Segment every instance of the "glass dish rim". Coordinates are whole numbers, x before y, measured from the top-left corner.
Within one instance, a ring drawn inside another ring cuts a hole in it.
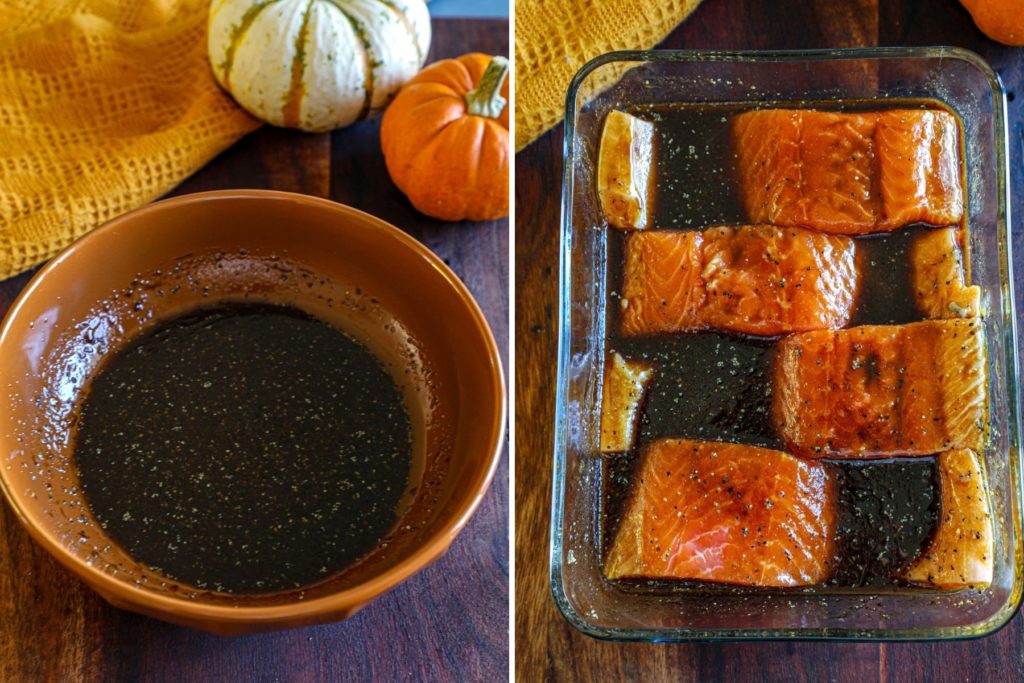
[[[605,65],[616,62],[746,62],[833,61],[868,59],[946,58],[966,62],[987,78],[993,103],[993,117],[997,167],[997,238],[1002,248],[1002,262],[998,264],[1005,275],[1001,326],[1006,346],[1010,470],[1018,512],[1024,502],[1016,318],[1011,233],[1012,217],[1008,191],[1009,167],[1006,90],[992,67],[976,52],[953,46],[927,46],[919,47],[866,47],[798,50],[636,50],[607,52],[585,63],[571,80],[566,93],[563,146],[563,171],[559,239],[559,312],[553,458],[551,522],[549,544],[549,587],[558,610],[575,629],[597,639],[619,642],[723,642],[776,640],[795,641],[876,642],[971,640],[992,635],[1008,624],[1020,610],[1024,591],[1024,558],[1017,551],[1012,590],[1008,602],[1009,607],[981,624],[982,632],[964,633],[965,627],[952,627],[950,633],[937,633],[928,627],[891,629],[817,628],[752,629],[744,628],[700,629],[688,628],[599,627],[572,607],[562,585],[562,563],[567,434],[566,398],[569,380],[569,307],[571,303],[571,232],[576,104],[578,90],[592,72]]]

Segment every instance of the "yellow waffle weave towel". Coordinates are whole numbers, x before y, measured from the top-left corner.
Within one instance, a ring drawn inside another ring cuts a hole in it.
[[[566,91],[572,77],[588,60],[610,51],[632,49],[648,49],[660,42],[695,9],[700,0],[516,0],[515,72],[515,139],[517,152],[563,118]],[[604,72],[606,82],[594,85],[607,87],[615,77],[614,70]]]
[[[0,278],[7,278],[50,257],[84,233],[114,217],[166,193],[226,147],[259,125],[218,88],[206,58],[206,25],[209,0],[0,0]]]

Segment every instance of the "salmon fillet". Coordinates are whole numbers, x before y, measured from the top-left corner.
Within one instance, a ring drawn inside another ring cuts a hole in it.
[[[798,331],[839,328],[847,324],[852,313],[859,282],[855,243],[851,238],[825,235],[804,229],[767,226],[714,227],[702,232],[646,231],[628,235],[625,246],[625,266],[621,302],[621,332],[628,336],[712,329],[755,335],[771,336]]]
[[[802,171],[801,200],[793,221],[786,220],[785,212],[776,223],[784,225],[805,225],[828,233],[855,234],[872,232],[884,212],[875,184],[877,177],[873,140],[876,119],[872,115],[844,114],[829,112],[802,112],[799,148]]]
[[[929,319],[978,317],[980,313],[980,287],[966,285],[961,251],[956,228],[941,228],[927,231],[912,242],[910,253],[911,275],[917,307]]]
[[[836,331],[818,331],[789,336],[778,345],[773,390],[773,416],[780,436],[794,453],[812,457],[860,458],[927,455],[958,448],[983,449],[987,436],[987,408],[985,342],[980,320],[952,319],[893,326],[865,326]]]
[[[949,112],[924,110],[895,110],[871,113],[844,113],[809,110],[756,110],[737,115],[732,122],[741,197],[750,222],[807,227],[835,234],[860,234],[890,231],[914,223],[942,226],[959,224],[964,216],[957,123]]]
[[[636,436],[636,428],[643,396],[653,376],[653,369],[649,364],[634,360],[627,360],[619,353],[613,352],[606,358],[602,396],[600,443],[600,450],[604,453],[623,452],[632,449]]]
[[[836,503],[833,482],[823,464],[799,459],[782,452],[736,444],[671,439],[653,442],[645,449],[628,505],[605,563],[605,575],[611,579],[638,578],[685,579],[754,586],[802,586],[820,583],[828,577],[831,567],[836,526]]]
[[[609,225],[622,229],[645,229],[649,222],[649,200],[652,178],[654,125],[620,111],[612,110],[606,117],[599,150],[597,185],[603,213]]]
[[[737,171],[741,196],[749,218],[756,223],[801,225],[806,223],[806,215],[803,211],[804,202],[802,197],[803,179],[800,144],[803,113],[798,110],[765,110],[741,114],[732,119],[732,132],[737,158]]]
[[[945,589],[969,587],[987,587],[993,581],[994,549],[992,523],[984,471],[976,454],[968,448],[942,453],[938,458],[940,478],[940,517],[935,534],[924,552],[907,571],[904,577],[909,581],[931,585]]]
[[[881,227],[889,230],[914,223],[922,223],[935,226],[956,225],[962,221],[964,211],[957,124],[954,115],[944,111],[908,110],[891,110],[878,113],[874,140],[879,163],[879,184],[884,216]]]

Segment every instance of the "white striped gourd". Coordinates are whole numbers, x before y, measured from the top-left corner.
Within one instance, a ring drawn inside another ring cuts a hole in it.
[[[249,112],[268,123],[311,131],[323,131],[348,125],[386,106],[398,89],[422,67],[430,42],[430,20],[424,0],[213,0],[210,10],[208,37],[209,58],[217,81]]]

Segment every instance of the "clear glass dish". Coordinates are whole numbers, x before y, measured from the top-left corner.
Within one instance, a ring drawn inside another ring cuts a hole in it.
[[[990,634],[1013,618],[1022,596],[1021,467],[1018,385],[1007,193],[1006,119],[1004,93],[997,77],[979,56],[958,48],[858,49],[788,52],[725,52],[659,51],[611,53],[589,62],[572,80],[567,99],[561,238],[560,322],[551,547],[551,587],[558,607],[574,627],[589,635],[613,640],[674,641],[701,639],[808,639],[897,640],[967,638]],[[825,589],[751,592],[722,587],[693,592],[651,594],[628,591],[603,578],[600,553],[600,457],[598,453],[599,395],[604,360],[607,244],[593,177],[602,122],[609,109],[659,103],[763,103],[777,101],[877,100],[880,108],[892,97],[941,100],[959,115],[963,123],[968,203],[968,230],[972,281],[983,288],[988,349],[991,441],[984,454],[993,506],[996,555],[993,585],[987,589],[944,592],[922,589]]]

